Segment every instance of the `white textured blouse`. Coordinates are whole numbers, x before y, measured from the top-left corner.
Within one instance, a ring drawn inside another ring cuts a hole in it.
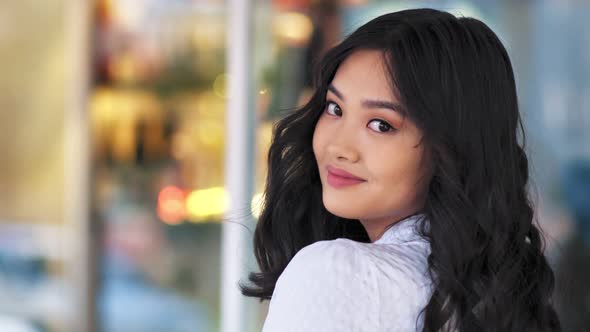
[[[420,214],[405,219],[393,225],[374,243],[363,243],[343,238],[316,242],[303,248],[294,256],[278,279],[270,302],[267,316],[263,328],[263,332],[334,332],[423,331],[423,316],[419,314],[426,305],[432,294],[431,280],[427,270],[427,258],[430,251],[430,244],[420,237],[415,230]]]

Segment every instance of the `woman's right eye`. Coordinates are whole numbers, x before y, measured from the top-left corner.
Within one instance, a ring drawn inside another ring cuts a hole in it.
[[[328,101],[325,108],[325,112],[326,112],[331,115],[338,116],[340,116],[342,113],[340,107],[335,103],[331,101]]]

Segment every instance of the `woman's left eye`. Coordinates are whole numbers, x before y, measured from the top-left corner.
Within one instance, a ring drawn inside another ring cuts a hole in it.
[[[372,129],[378,132],[383,132],[381,133],[392,131],[394,130],[394,128],[386,122],[382,120],[376,119],[374,119],[369,122],[368,126]]]

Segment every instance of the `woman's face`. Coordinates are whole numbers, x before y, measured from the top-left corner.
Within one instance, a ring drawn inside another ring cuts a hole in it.
[[[424,152],[423,146],[420,142],[422,134],[412,121],[397,111],[399,103],[392,92],[387,77],[388,73],[379,51],[361,50],[353,53],[340,65],[326,95],[326,106],[317,123],[313,138],[313,149],[318,165],[322,186],[324,206],[333,214],[341,217],[360,220],[372,241],[378,240],[388,226],[418,211],[423,205],[427,186],[430,179],[426,174],[426,164],[422,159]],[[337,176],[340,169],[362,179],[356,181]]]

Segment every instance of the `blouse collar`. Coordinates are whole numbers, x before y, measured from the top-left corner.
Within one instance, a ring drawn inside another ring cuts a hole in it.
[[[373,242],[373,244],[388,244],[405,242],[422,239],[418,232],[417,228],[422,218],[426,218],[424,214],[415,214],[399,221],[393,225],[389,227],[379,239]]]

